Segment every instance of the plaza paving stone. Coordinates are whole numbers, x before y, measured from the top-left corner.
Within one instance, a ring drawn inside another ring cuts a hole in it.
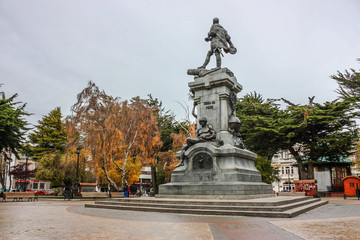
[[[200,240],[269,239],[360,239],[360,201],[354,198],[345,200],[341,199],[329,199],[329,204],[313,210],[294,218],[288,219],[280,219],[245,217],[201,216],[193,215],[110,210],[106,209],[92,209],[84,207],[85,202],[77,201],[51,201],[25,202],[0,202],[0,239],[130,239],[150,239],[177,239],[186,240],[191,239]]]

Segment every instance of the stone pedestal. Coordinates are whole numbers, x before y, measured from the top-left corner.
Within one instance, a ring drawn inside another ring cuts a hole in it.
[[[159,194],[157,197],[182,197],[187,196],[209,198],[229,198],[238,199],[253,198],[261,196],[271,196],[272,190],[272,186],[261,182],[261,176],[254,163],[256,158],[256,154],[244,149],[234,146],[234,137],[229,128],[229,119],[234,116],[236,110],[232,101],[236,101],[236,94],[242,90],[242,86],[237,81],[232,72],[225,68],[212,70],[201,70],[193,82],[189,82],[189,86],[194,95],[194,100],[197,104],[197,111],[198,119],[205,117],[208,124],[212,126],[216,132],[217,138],[223,145],[210,142],[197,143],[186,150],[185,155],[184,165],[175,169],[172,174],[170,183],[164,184],[159,186]],[[180,152],[178,152],[176,157],[180,158]]]
[[[209,70],[205,76],[195,78],[195,81],[191,82],[188,84],[191,90],[194,94],[194,100],[197,104],[197,110],[198,120],[202,117],[206,117],[209,125],[213,127],[217,133],[217,138],[232,145],[234,144],[232,135],[229,132],[229,118],[232,110],[229,103],[229,98],[232,94],[236,94],[242,90],[242,86],[237,81],[232,72],[226,68],[222,68],[217,70]]]
[[[260,196],[271,196],[272,190],[271,185],[267,184],[261,182],[261,176],[259,172],[255,167],[254,161],[257,155],[249,151],[237,148],[228,144],[218,147],[208,143],[199,143],[189,148],[185,153],[187,157],[184,162],[184,165],[175,169],[172,174],[170,183],[159,185],[160,193],[158,197],[169,197],[190,195],[198,198],[202,196],[208,199],[210,195],[214,198],[227,198],[238,199],[255,198]]]

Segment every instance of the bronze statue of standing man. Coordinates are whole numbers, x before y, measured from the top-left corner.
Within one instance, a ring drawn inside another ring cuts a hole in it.
[[[204,64],[197,69],[205,69],[209,62],[212,55],[215,54],[216,60],[216,66],[217,68],[221,68],[221,55],[223,56],[221,49],[222,50],[223,49],[225,53],[235,54],[237,51],[233,44],[232,45],[231,39],[226,30],[219,24],[219,19],[214,17],[213,21],[213,25],[212,25],[207,37],[205,39],[206,43],[207,42],[211,41],[211,48],[207,54]]]

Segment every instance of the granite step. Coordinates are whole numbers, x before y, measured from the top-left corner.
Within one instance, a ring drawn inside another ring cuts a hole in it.
[[[236,216],[268,217],[273,218],[291,218],[328,203],[327,201],[322,201],[321,199],[306,197],[277,197],[273,198],[232,201],[208,200],[196,201],[189,199],[176,200],[170,199],[143,199],[139,198],[135,199],[109,199],[105,201],[96,201],[95,204],[85,204],[85,207],[90,208],[97,208],[119,210],[168,213],[188,214],[201,215],[213,215]]]
[[[123,202],[143,203],[164,204],[171,204],[180,203],[184,205],[211,205],[234,206],[278,206],[292,203],[296,202],[300,202],[309,199],[313,199],[312,197],[304,196],[286,196],[282,197],[277,197],[263,198],[243,200],[225,200],[213,199],[215,200],[209,199],[177,199],[167,198],[169,199],[161,198],[142,198],[144,197],[138,198],[113,198],[107,199],[108,201]]]
[[[251,211],[266,211],[281,212],[315,202],[320,201],[320,199],[310,198],[303,201],[298,201],[278,206],[245,206],[223,205],[205,205],[207,204],[200,205],[196,205],[184,204],[181,202],[176,204],[167,202],[168,203],[147,202],[141,201],[143,202],[135,201],[96,201],[95,204],[110,205],[117,205],[133,207],[143,207],[164,208],[191,209],[198,209],[221,210],[233,210],[238,211],[242,210]]]
[[[327,203],[326,201],[317,201],[310,204],[302,206],[282,212],[266,211],[250,211],[222,210],[200,209],[183,209],[171,208],[149,207],[129,206],[117,205],[95,204],[86,204],[85,207],[90,208],[97,208],[118,210],[135,211],[149,212],[172,213],[183,214],[206,215],[229,216],[245,216],[258,217],[281,218],[290,218],[306,212],[315,208],[323,205]]]
[[[299,215],[307,212],[314,209],[325,205],[328,204],[328,201],[320,200],[322,201],[320,201],[306,205],[301,206],[296,208],[285,211],[284,213],[288,214],[289,219],[290,218],[295,217]]]

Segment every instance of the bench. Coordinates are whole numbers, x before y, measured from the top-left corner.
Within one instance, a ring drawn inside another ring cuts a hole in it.
[[[280,192],[279,191],[278,196],[306,196],[305,192]]]
[[[123,198],[124,196],[124,192],[111,192],[111,197],[114,198]]]
[[[90,198],[94,199],[99,198],[107,198],[109,197],[107,192],[81,192],[81,197],[84,198]]]
[[[27,199],[29,201],[38,200],[38,196],[33,192],[4,192],[4,196],[3,201],[6,201],[8,199],[13,199],[13,201],[22,201],[23,199]]]

